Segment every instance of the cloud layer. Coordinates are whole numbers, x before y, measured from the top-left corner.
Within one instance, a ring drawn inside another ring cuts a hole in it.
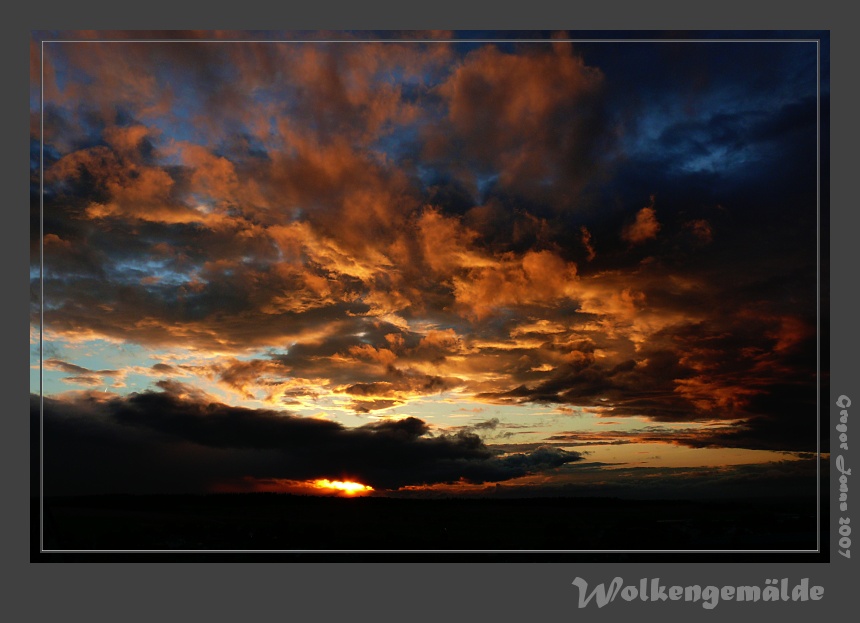
[[[209,401],[177,384],[158,392],[133,393],[121,398],[104,398],[93,392],[64,400],[45,399],[43,415],[45,488],[55,494],[141,492],[190,492],[216,489],[244,479],[305,481],[323,478],[354,481],[382,490],[421,485],[499,482],[553,469],[582,459],[581,455],[549,446],[525,452],[501,452],[486,445],[478,436],[465,430],[450,434],[432,434],[426,422],[416,418],[375,422],[352,428],[326,420],[299,417],[286,412],[246,409]],[[31,396],[31,424],[38,431],[40,418],[38,396]]]
[[[335,478],[351,471],[378,489],[456,481],[495,482],[553,469],[580,457],[558,449],[500,455],[473,432],[456,433],[449,400],[507,409],[549,406],[595,417],[684,427],[659,439],[686,446],[812,451],[817,439],[816,57],[791,44],[737,44],[435,43],[149,43],[113,42],[46,44],[43,68],[35,46],[31,61],[44,72],[44,110],[34,97],[32,144],[44,140],[44,302],[34,276],[31,301],[34,327],[44,311],[50,422],[58,439],[76,438],[98,457],[96,439],[129,449],[116,473],[132,479],[132,460],[156,454],[161,487],[172,469],[184,484],[230,478]],[[582,441],[595,432],[566,425],[535,426],[522,434]],[[39,219],[38,160],[32,166],[33,223]],[[654,440],[627,427],[617,430],[619,441]],[[96,400],[87,388],[120,390]],[[106,343],[117,351],[109,357],[92,354]],[[35,271],[41,240],[32,238]],[[404,417],[420,405],[427,417]]]

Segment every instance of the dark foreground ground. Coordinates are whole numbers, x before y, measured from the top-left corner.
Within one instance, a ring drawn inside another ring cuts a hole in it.
[[[733,561],[740,559],[826,562],[827,534],[822,534],[823,554],[778,552],[782,550],[816,550],[817,512],[808,500],[668,501],[640,501],[603,498],[487,499],[423,499],[311,497],[273,494],[222,494],[200,496],[111,496],[46,498],[44,502],[44,553],[40,553],[40,500],[32,500],[32,557],[37,560],[77,560],[94,558],[93,550],[143,550],[147,555],[185,560],[218,557],[227,559],[346,560],[402,559],[548,561],[674,560],[707,559]],[[142,555],[114,552],[97,555],[106,559],[138,557]],[[681,553],[659,553],[647,550],[681,550]],[[765,553],[743,553],[738,550],[769,550]],[[829,523],[824,515],[820,523],[825,528]]]

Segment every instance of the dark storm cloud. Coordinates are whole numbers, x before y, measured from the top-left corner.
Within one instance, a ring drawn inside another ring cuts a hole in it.
[[[738,499],[751,497],[760,498],[806,498],[809,504],[802,512],[814,519],[816,512],[815,502],[817,486],[822,474],[827,474],[826,459],[820,468],[815,458],[803,458],[796,460],[775,461],[769,463],[726,466],[716,470],[712,467],[620,467],[616,465],[588,462],[567,464],[562,470],[569,479],[563,483],[522,485],[511,483],[496,483],[471,492],[475,494],[498,497],[592,497],[597,486],[602,496],[647,499]],[[397,495],[433,496],[433,492],[411,491]],[[610,480],[606,478],[606,467],[611,467],[617,478]]]
[[[768,449],[813,450],[817,442],[816,399],[815,338],[813,328],[793,316],[777,317],[756,311],[735,312],[734,317],[727,315],[709,327],[698,324],[675,325],[650,337],[653,345],[643,347],[636,358],[609,365],[589,357],[551,371],[546,380],[498,393],[481,394],[484,399],[512,403],[537,402],[555,404],[565,403],[594,408],[600,415],[608,417],[645,416],[657,422],[736,420],[730,429],[703,429],[693,436],[678,437],[677,442],[700,447],[724,446]],[[655,346],[662,342],[667,346],[663,350]],[[673,441],[671,434],[664,440]]]
[[[497,418],[491,418],[491,419],[474,424],[473,428],[477,430],[495,430],[498,426],[500,424],[500,420]]]
[[[550,470],[582,458],[578,453],[543,447],[524,453],[499,454],[473,434],[431,435],[427,424],[416,418],[377,422],[351,429],[334,422],[291,415],[273,411],[245,409],[202,400],[200,396],[183,396],[181,384],[168,384],[163,392],[146,392],[108,400],[91,394],[64,400],[45,399],[44,421],[46,480],[46,492],[57,493],[145,490],[170,483],[168,491],[204,490],[226,480],[249,477],[295,479],[350,478],[380,489],[394,489],[402,486],[465,481],[477,483],[501,481]],[[38,429],[39,401],[31,396],[31,417],[34,430]]]
[[[619,445],[635,443],[662,443],[697,448],[740,448],[756,450],[772,450],[799,453],[816,451],[815,436],[817,425],[814,417],[809,417],[810,404],[808,396],[803,396],[801,405],[780,412],[779,416],[756,416],[743,421],[716,426],[683,429],[649,426],[633,432],[613,430],[589,431],[574,431],[548,436],[546,442],[577,447],[591,445]],[[794,397],[789,393],[784,402],[786,403]],[[780,432],[780,425],[789,430]],[[774,388],[781,391],[786,388]]]
[[[686,121],[675,124],[664,130],[657,140],[655,147],[659,147],[659,153],[680,163],[680,158],[695,159],[719,155],[719,159],[713,159],[705,165],[711,168],[732,167],[738,164],[737,157],[745,155],[745,164],[751,165],[768,153],[767,148],[790,148],[798,136],[807,135],[815,130],[817,98],[807,97],[798,101],[788,103],[775,110],[752,110],[715,114],[704,120]]]

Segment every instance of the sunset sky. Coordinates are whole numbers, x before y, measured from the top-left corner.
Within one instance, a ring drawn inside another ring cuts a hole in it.
[[[823,158],[829,150],[829,58],[820,33],[792,33],[774,41],[733,41],[724,33],[695,33],[697,41],[573,40],[569,33],[517,33],[543,42],[435,41],[501,38],[499,33],[96,33],[34,32],[31,48],[31,419],[40,422],[40,311],[43,311],[44,493],[157,493],[226,491],[328,491],[343,495],[522,495],[735,496],[815,492],[817,435],[818,108]],[[827,184],[821,188],[821,228],[828,228]],[[40,278],[40,204],[43,209],[43,282]]]

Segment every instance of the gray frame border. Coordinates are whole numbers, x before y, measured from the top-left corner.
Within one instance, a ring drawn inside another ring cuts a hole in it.
[[[479,615],[483,619],[517,620],[545,616],[579,616],[570,582],[578,574],[593,584],[619,577],[658,577],[668,583],[759,583],[768,576],[807,577],[826,588],[823,601],[810,604],[720,604],[715,611],[742,621],[759,621],[762,615],[839,618],[857,606],[855,581],[849,582],[851,562],[833,554],[830,564],[749,564],[655,563],[644,567],[635,563],[587,564],[335,564],[231,565],[193,564],[177,568],[170,565],[29,565],[26,539],[7,537],[13,574],[8,606],[14,612],[24,608],[36,620],[86,612],[89,620],[149,620],[170,613],[170,618],[206,615],[221,619],[312,615],[317,621],[372,610],[380,620],[433,620]],[[833,187],[830,234],[822,259],[831,264],[830,310],[831,328],[829,418],[836,416],[835,398],[857,391],[855,353],[860,349],[854,311],[858,257],[854,181],[860,98],[852,70],[860,51],[851,9],[834,0],[782,3],[777,14],[771,5],[748,0],[726,0],[718,5],[693,6],[680,0],[659,0],[646,4],[626,0],[593,5],[568,5],[549,0],[531,0],[526,8],[496,2],[491,9],[443,0],[407,8],[392,0],[337,5],[322,0],[297,9],[248,0],[239,6],[216,2],[203,15],[194,7],[158,0],[123,6],[103,0],[81,0],[74,4],[43,0],[38,4],[20,5],[8,16],[2,44],[17,94],[26,89],[29,31],[46,28],[160,28],[191,25],[214,30],[232,27],[251,30],[273,24],[286,29],[435,28],[584,29],[829,29],[837,98],[831,104],[831,119],[836,121],[830,171]],[[16,415],[28,407],[20,388],[29,385],[22,365],[27,307],[14,305],[4,310],[7,344],[20,344],[9,352],[2,383],[13,396],[5,441],[8,456],[16,466],[28,461],[27,426]],[[3,144],[3,174],[13,205],[28,205],[21,154],[27,143],[24,97],[12,96],[1,101],[9,141]],[[27,236],[19,234],[29,220],[25,210],[14,208],[0,248],[9,269],[3,276],[21,295],[30,283],[23,278],[29,259]],[[688,621],[691,615],[706,613],[700,607],[683,603],[641,604],[624,602],[599,610],[591,608],[581,613],[598,622],[649,612],[668,621]],[[29,485],[14,468],[3,472],[7,493],[15,500],[29,497]],[[12,535],[29,531],[29,513],[12,511],[8,516]],[[837,512],[832,491],[828,491],[832,516]],[[836,432],[830,426],[831,447],[837,447]]]

